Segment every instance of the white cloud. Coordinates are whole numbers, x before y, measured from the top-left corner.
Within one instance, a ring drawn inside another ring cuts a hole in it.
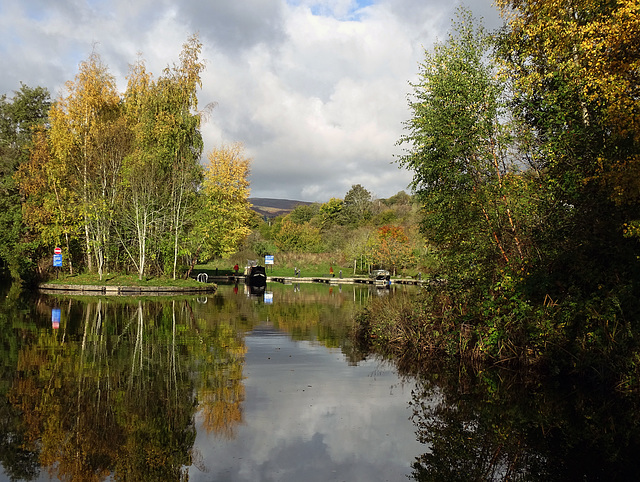
[[[198,31],[204,45],[203,56],[207,62],[200,99],[201,108],[212,101],[218,103],[202,129],[207,151],[223,143],[241,141],[252,158],[252,195],[318,201],[342,196],[356,183],[385,198],[407,187],[412,175],[391,162],[400,151],[395,144],[402,133],[402,122],[409,118],[406,97],[424,51],[437,38],[443,38],[456,5],[446,0],[417,3],[411,0],[248,0],[241,2],[210,2],[166,0],[143,0],[61,1],[26,0],[19,2],[4,2],[0,7],[0,70],[0,94],[18,90],[20,81],[30,86],[43,85],[57,96],[66,80],[74,78],[79,61],[87,58],[94,46],[117,79],[119,90],[125,90],[128,67],[141,51],[149,70],[157,76],[166,65],[176,62],[182,45],[190,34]],[[489,27],[497,27],[490,0],[478,0],[470,6],[490,19]]]

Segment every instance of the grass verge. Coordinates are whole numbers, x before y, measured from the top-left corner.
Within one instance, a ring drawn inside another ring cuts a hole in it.
[[[139,280],[137,275],[131,274],[104,274],[101,280],[98,275],[94,273],[85,273],[76,275],[62,275],[55,279],[49,279],[46,283],[53,284],[94,285],[99,286],[158,286],[189,287],[198,286],[202,284],[192,279],[174,279],[167,277],[146,277],[141,280]]]

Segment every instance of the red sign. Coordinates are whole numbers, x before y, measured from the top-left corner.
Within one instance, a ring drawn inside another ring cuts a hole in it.
[[[60,247],[55,247],[54,250],[54,254],[62,254],[62,251]]]

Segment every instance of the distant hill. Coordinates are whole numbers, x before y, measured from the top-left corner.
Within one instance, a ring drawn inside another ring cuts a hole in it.
[[[269,218],[274,218],[281,215],[285,215],[292,211],[297,205],[307,205],[314,204],[311,202],[283,199],[261,198],[250,198],[249,201],[253,205],[252,209],[260,215]]]

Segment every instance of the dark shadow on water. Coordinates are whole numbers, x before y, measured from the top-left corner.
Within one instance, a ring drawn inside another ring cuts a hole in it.
[[[493,369],[478,371],[455,362],[439,360],[421,361],[419,365],[403,359],[398,365],[403,375],[418,380],[411,402],[417,439],[429,449],[414,461],[411,479],[419,481],[622,481],[638,480],[640,472],[640,407],[636,398],[624,396],[593,386],[579,386],[562,380],[546,381],[531,373]]]

